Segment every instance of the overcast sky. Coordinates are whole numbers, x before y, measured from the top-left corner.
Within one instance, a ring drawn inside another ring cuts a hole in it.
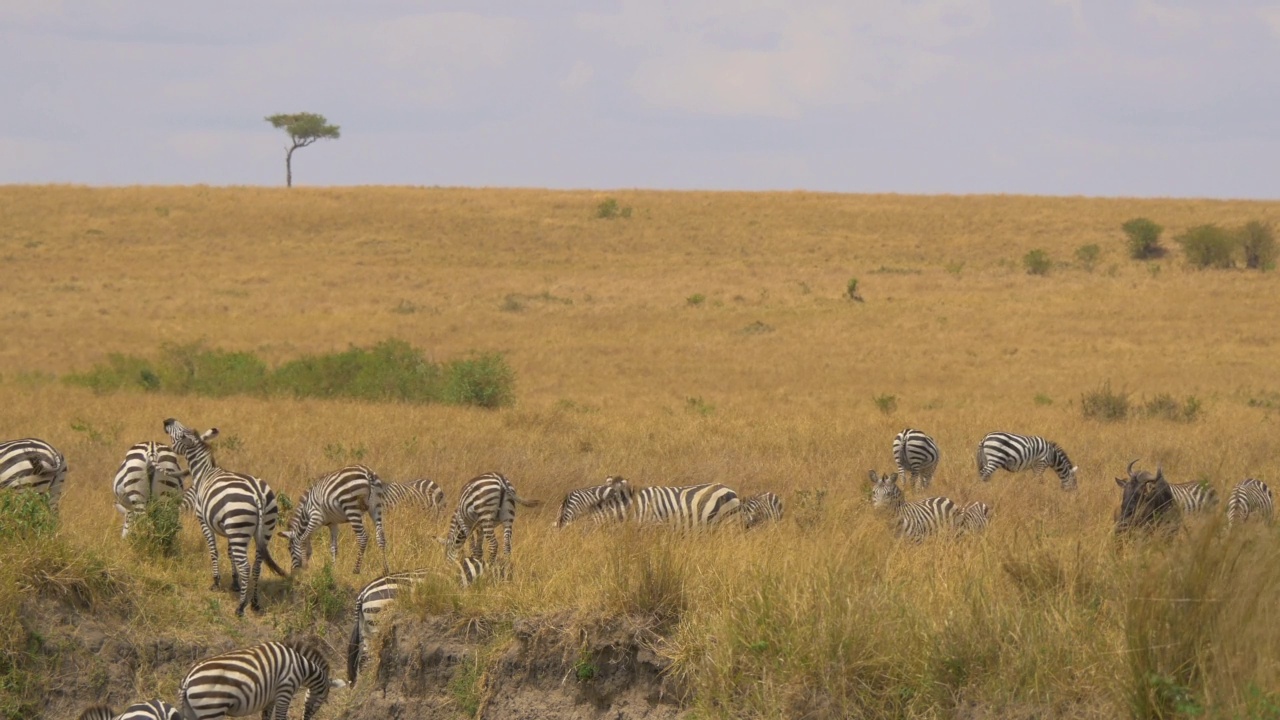
[[[181,184],[283,185],[285,134],[263,121],[269,113],[319,112],[341,127],[343,137],[299,150],[293,166],[298,185],[400,184],[577,188],[786,189],[864,192],[1069,194],[1280,198],[1280,2],[1137,0],[472,0],[466,2],[390,0],[0,0],[0,183]]]

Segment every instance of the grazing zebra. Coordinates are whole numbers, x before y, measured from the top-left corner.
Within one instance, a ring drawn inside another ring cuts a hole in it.
[[[562,503],[558,518],[554,526],[558,528],[566,526],[579,517],[590,517],[597,525],[610,520],[622,521],[626,519],[627,512],[633,498],[632,490],[626,480],[619,476],[607,476],[604,484],[570,491]]]
[[[444,491],[433,481],[428,479],[420,479],[402,483],[383,482],[383,505],[384,511],[403,504],[410,504],[439,511],[444,507],[445,497]]]
[[[1076,475],[1078,468],[1072,464],[1064,450],[1057,444],[1038,436],[1025,436],[1002,432],[993,432],[986,435],[980,443],[977,452],[977,465],[981,480],[986,482],[998,468],[1014,473],[1031,468],[1038,479],[1046,468],[1052,468],[1058,476],[1062,490],[1074,490],[1077,485]]]
[[[207,543],[213,568],[213,590],[221,585],[215,534],[227,537],[229,557],[235,570],[233,588],[241,594],[236,615],[242,616],[247,605],[260,612],[260,606],[257,587],[263,561],[282,578],[288,576],[270,556],[269,545],[277,523],[279,512],[275,492],[264,482],[250,475],[230,472],[218,467],[207,442],[218,435],[216,427],[200,433],[183,425],[174,418],[164,420],[164,429],[174,441],[173,448],[186,457],[193,477],[193,498],[194,510]],[[251,541],[257,546],[251,570],[248,560],[248,548]]]
[[[1193,514],[1206,512],[1217,506],[1219,498],[1213,487],[1206,482],[1198,481],[1192,481],[1183,483],[1170,483],[1169,486],[1175,502],[1183,513],[1189,513]]]
[[[122,538],[127,536],[132,522],[144,509],[150,499],[185,493],[184,480],[186,472],[181,469],[177,455],[169,445],[150,441],[145,441],[134,445],[127,450],[123,461],[114,478],[113,485],[115,508],[123,517]]]
[[[743,528],[749,529],[763,522],[776,522],[781,520],[783,515],[783,506],[781,500],[775,493],[766,491],[753,496],[742,502],[738,511],[742,519]]]
[[[210,718],[238,717],[260,712],[265,720],[286,720],[293,695],[302,688],[308,692],[302,719],[311,720],[326,700],[331,687],[345,687],[344,681],[330,678],[329,664],[322,654],[312,646],[296,643],[265,642],[254,646],[221,654],[196,663],[181,682],[179,695],[184,720],[203,720]]]
[[[1271,523],[1273,516],[1273,496],[1268,486],[1260,480],[1249,478],[1238,483],[1230,494],[1227,507],[1228,526],[1246,521],[1255,513],[1261,515],[1267,523]]]
[[[355,532],[358,550],[353,572],[359,574],[368,539],[362,516],[367,512],[374,523],[377,543],[383,554],[384,571],[388,573],[382,512],[383,506],[383,483],[371,469],[363,465],[353,465],[341,469],[319,480],[303,493],[289,522],[289,529],[280,534],[288,540],[293,570],[305,567],[312,553],[312,534],[322,526],[329,526],[331,555],[337,563],[338,529],[341,524],[350,524]]]
[[[132,704],[121,713],[117,714],[105,705],[99,705],[88,708],[79,716],[79,720],[182,720],[181,715],[177,709],[165,701],[156,699]]]
[[[981,532],[987,528],[990,520],[991,509],[988,504],[979,501],[975,501],[960,509],[957,519],[957,524],[960,531],[969,534]]]
[[[908,503],[901,488],[897,487],[897,475],[879,475],[872,469],[868,474],[872,483],[872,506],[878,508],[886,508],[892,511],[897,522],[898,532],[914,541],[918,541],[931,534],[957,527],[960,519],[954,503],[947,497],[932,497]]]
[[[1181,512],[1170,485],[1163,476],[1162,470],[1158,469],[1156,475],[1146,472],[1134,473],[1133,466],[1138,462],[1135,458],[1129,465],[1126,472],[1129,479],[1115,478],[1116,483],[1123,490],[1121,506],[1117,512],[1116,533],[1120,534],[1135,530],[1148,530],[1163,528],[1167,531],[1174,531],[1180,526]]]
[[[445,546],[446,560],[457,563],[459,549],[465,544],[468,536],[472,536],[472,555],[483,561],[483,551],[475,534],[477,527],[483,534],[483,539],[489,548],[492,562],[498,562],[499,546],[495,530],[500,523],[503,527],[503,547],[505,559],[510,561],[512,533],[517,504],[532,508],[540,505],[541,501],[529,500],[519,497],[513,485],[504,475],[495,472],[481,475],[467,482],[460,491],[458,504],[450,522],[445,537],[436,539]]]
[[[893,442],[893,454],[899,479],[907,486],[927,489],[937,468],[940,456],[940,451],[937,444],[933,438],[919,430],[907,428],[896,435]]]
[[[56,508],[68,470],[65,458],[60,452],[44,441],[34,438],[0,442],[0,489],[33,490],[48,494],[50,507]]]
[[[672,487],[647,487],[636,491],[632,505],[637,523],[658,523],[671,524],[682,529],[691,529],[712,526],[739,510],[740,502],[736,492],[721,484],[703,484],[694,486]]]

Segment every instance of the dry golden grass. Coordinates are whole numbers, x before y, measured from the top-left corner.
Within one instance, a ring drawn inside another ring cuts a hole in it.
[[[143,563],[121,544],[109,484],[126,446],[161,434],[164,417],[222,429],[221,464],[254,473],[296,498],[309,478],[359,458],[389,479],[436,478],[452,501],[466,478],[497,469],[548,507],[519,513],[514,581],[420,599],[419,609],[504,618],[570,611],[584,618],[645,608],[645,597],[677,597],[661,644],[703,714],[730,717],[1170,716],[1194,703],[1224,715],[1256,711],[1249,688],[1280,688],[1280,624],[1266,608],[1280,575],[1276,532],[1254,527],[1229,539],[1199,526],[1172,542],[1116,548],[1109,527],[1120,494],[1111,480],[1135,456],[1177,481],[1207,477],[1223,495],[1246,474],[1280,483],[1274,424],[1280,401],[1280,277],[1273,273],[1188,271],[1174,254],[1153,264],[1127,260],[1119,224],[1141,214],[1166,226],[1165,241],[1188,225],[1275,219],[1280,203],[1056,198],[613,192],[632,218],[596,219],[603,193],[521,190],[0,187],[0,250],[9,288],[0,301],[6,340],[0,347],[0,437],[41,436],[67,453],[72,470],[61,508],[62,536],[71,547],[103,551],[137,594],[134,630],[179,637],[252,635],[255,627],[297,628],[303,616],[275,581],[263,621],[235,621],[230,594],[212,600],[203,541],[189,522],[178,559]],[[102,396],[52,380],[119,352],[150,356],[165,342],[205,341],[227,350],[253,350],[271,362],[388,339],[403,338],[443,361],[474,351],[503,351],[516,373],[517,406],[502,411],[303,400],[217,399],[126,393]],[[722,481],[744,494],[773,488],[791,514],[778,528],[692,537],[550,528],[563,491],[595,482],[618,473],[641,485]],[[889,469],[892,434],[909,424],[934,434],[944,455],[932,492],[993,505],[991,532],[969,542],[898,543],[866,500],[868,468]],[[1060,442],[1080,467],[1080,491],[1064,496],[1051,473],[1042,481],[1001,473],[981,486],[972,459],[977,440],[994,429],[1043,434]],[[1107,381],[1140,400],[1165,392],[1202,401],[1200,419],[1186,424],[1139,417],[1115,425],[1083,419],[1079,398]],[[443,566],[435,538],[446,521],[399,515],[388,519],[391,567]],[[1063,262],[1091,242],[1103,247],[1096,271],[1059,266],[1047,278],[1026,275],[1020,258],[1034,247]],[[344,529],[337,578],[352,589],[374,576],[351,577],[352,539]],[[824,510],[796,518],[797,491],[826,489]],[[178,677],[139,677],[139,692],[173,693]],[[864,304],[842,298],[849,278],[858,277]],[[895,395],[897,411],[882,414],[872,398]]]

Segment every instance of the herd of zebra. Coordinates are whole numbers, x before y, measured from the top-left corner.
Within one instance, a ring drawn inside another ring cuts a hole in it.
[[[151,499],[173,495],[197,518],[208,547],[215,591],[221,584],[216,536],[225,536],[233,569],[232,588],[240,595],[235,614],[242,615],[246,606],[261,611],[257,588],[263,562],[281,577],[290,575],[270,555],[269,545],[280,518],[279,502],[270,485],[251,475],[224,470],[215,461],[209,443],[219,435],[216,428],[200,432],[170,418],[162,424],[173,444],[146,442],[130,447],[113,481],[116,509],[123,517],[122,537]],[[336,561],[339,526],[352,525],[357,545],[354,572],[359,573],[369,540],[363,516],[371,518],[382,557],[382,575],[363,587],[356,597],[353,628],[347,647],[347,682],[355,683],[379,615],[398,594],[437,572],[434,567],[391,573],[387,560],[382,511],[398,504],[416,502],[433,509],[444,508],[444,491],[430,479],[403,483],[385,482],[366,465],[350,465],[319,479],[301,495],[282,535],[288,542],[292,571],[305,567],[311,556],[313,535],[324,525],[330,528],[330,554]],[[268,642],[197,662],[180,685],[178,708],[158,700],[135,704],[119,715],[100,705],[85,711],[81,720],[208,719],[262,712],[264,718],[285,719],[295,691],[308,690],[304,718],[311,718],[333,688],[347,684],[330,676],[328,661],[312,644]],[[621,476],[608,476],[602,484],[567,492],[554,524],[558,529],[582,519],[598,525],[631,520],[689,529],[713,526],[733,517],[745,528],[782,519],[782,499],[770,491],[743,499],[722,483],[635,489]],[[914,540],[949,530],[963,536],[987,528],[992,507],[979,501],[961,507],[945,496],[908,502],[900,482],[911,488],[928,489],[941,459],[937,443],[923,431],[907,428],[893,440],[894,474],[870,473],[872,506],[887,510],[901,536]],[[504,474],[486,473],[464,483],[443,537],[436,538],[465,588],[490,569],[500,579],[510,576],[512,535],[517,506],[535,507],[541,502],[521,497]],[[1167,483],[1162,472],[1134,472],[1135,460],[1127,470],[1128,479],[1115,478],[1124,493],[1115,517],[1117,532],[1167,523],[1185,513],[1203,512],[1217,506],[1217,494],[1207,483]],[[1075,490],[1077,469],[1060,445],[1040,437],[993,431],[980,440],[976,456],[979,478],[985,482],[999,469],[1009,472],[1054,470],[1064,491]],[[0,444],[0,489],[26,489],[46,492],[55,507],[68,470],[65,457],[45,441],[30,438]],[[1230,525],[1256,515],[1272,519],[1272,492],[1258,479],[1245,479],[1233,489],[1226,507]],[[252,564],[248,558],[250,544],[256,546]]]

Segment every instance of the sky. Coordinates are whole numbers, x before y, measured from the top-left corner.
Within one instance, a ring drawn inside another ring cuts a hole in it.
[[[1239,0],[734,0],[223,0],[0,0],[0,183],[283,185],[286,136],[263,119],[275,113],[315,112],[341,127],[341,138],[303,148],[293,156],[296,186],[378,185],[681,189],[1250,198],[1280,198],[1280,4]]]

